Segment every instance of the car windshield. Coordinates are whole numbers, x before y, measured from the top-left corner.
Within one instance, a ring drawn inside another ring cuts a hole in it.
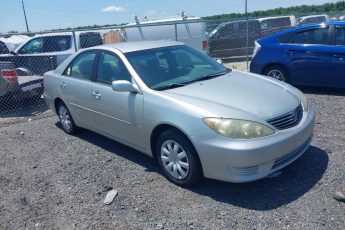
[[[229,70],[211,58],[185,45],[180,45],[176,46],[172,46],[139,51],[132,52],[124,54],[146,85],[152,89],[157,90],[162,90],[170,88],[183,86],[198,81],[205,80],[226,74]]]

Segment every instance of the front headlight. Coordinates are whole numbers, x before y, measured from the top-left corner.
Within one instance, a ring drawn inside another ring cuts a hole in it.
[[[234,119],[212,118],[204,118],[203,120],[206,125],[219,134],[226,137],[236,139],[249,139],[262,137],[274,134],[275,130],[263,124],[251,121]]]
[[[309,109],[308,101],[307,100],[304,94],[302,92],[300,96],[301,100],[302,106],[304,110],[304,111],[308,111]]]

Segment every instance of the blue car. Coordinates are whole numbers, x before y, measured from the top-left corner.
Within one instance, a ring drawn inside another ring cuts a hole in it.
[[[255,43],[255,48],[252,61],[250,67],[251,72],[264,75],[299,86],[334,87],[341,88],[345,88],[345,22],[329,22],[302,26],[287,30],[257,41]]]

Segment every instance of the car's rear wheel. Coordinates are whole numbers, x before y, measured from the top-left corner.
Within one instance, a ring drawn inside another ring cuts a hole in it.
[[[181,133],[173,129],[171,129],[162,133],[159,137],[156,144],[156,155],[157,159],[165,177],[170,181],[180,186],[191,186],[197,184],[202,178],[202,171],[200,163],[196,152],[194,148],[188,139]]]
[[[58,105],[57,110],[59,118],[62,128],[65,132],[69,134],[73,134],[76,132],[77,128],[71,115],[68,109],[64,103],[60,102]]]
[[[265,69],[264,75],[284,82],[288,82],[288,74],[285,68],[282,67],[278,65],[272,65]]]

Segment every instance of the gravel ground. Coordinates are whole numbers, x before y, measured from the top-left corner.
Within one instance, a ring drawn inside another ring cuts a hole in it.
[[[345,225],[345,203],[336,202],[332,197],[335,190],[345,183],[345,94],[340,91],[309,90],[305,90],[310,102],[317,108],[317,120],[314,139],[310,148],[299,160],[281,171],[281,175],[246,184],[235,184],[206,180],[194,189],[182,189],[168,182],[160,173],[154,161],[139,152],[84,129],[76,136],[68,136],[60,129],[56,115],[22,123],[6,125],[0,128],[0,229],[184,229],[343,229]],[[109,186],[118,190],[118,195],[112,204],[107,206],[102,203]]]

